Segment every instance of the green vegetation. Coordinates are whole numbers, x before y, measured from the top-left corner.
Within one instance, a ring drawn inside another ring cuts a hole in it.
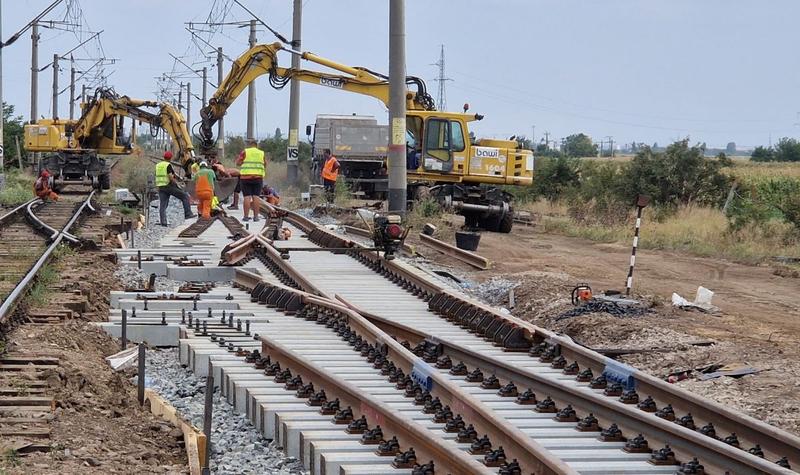
[[[4,189],[0,193],[0,205],[7,206],[15,206],[26,202],[33,198],[33,191],[32,184],[34,180],[29,174],[16,170],[12,170],[7,172],[5,176],[6,184]]]
[[[45,264],[38,273],[34,284],[28,294],[27,299],[29,303],[39,306],[46,304],[49,300],[50,296],[50,292],[49,288],[58,278],[57,272],[51,264]],[[58,258],[58,249],[53,257]]]
[[[800,142],[793,138],[782,137],[774,147],[766,147],[760,146],[755,149],[751,156],[751,161],[762,162],[800,162]]]
[[[20,161],[18,151],[22,154],[22,160],[23,166],[26,161],[26,153],[24,149],[24,120],[22,116],[14,116],[15,106],[3,102],[2,113],[3,111],[3,131],[4,159],[6,167],[18,167]],[[19,143],[19,151],[16,144]]]
[[[703,145],[689,146],[688,141],[679,141],[658,152],[644,145],[630,161],[601,161],[561,157],[538,157],[533,188],[513,190],[521,203],[518,208],[527,209],[541,215],[541,229],[550,232],[585,238],[597,241],[627,243],[631,239],[636,197],[641,193],[651,197],[650,205],[646,210],[641,242],[642,247],[682,250],[706,256],[719,256],[752,262],[779,255],[800,257],[800,167],[766,165],[733,162],[723,152],[715,158],[704,157]],[[735,182],[737,187],[725,214],[721,210]]]

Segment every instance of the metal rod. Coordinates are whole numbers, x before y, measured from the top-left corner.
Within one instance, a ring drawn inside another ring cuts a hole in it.
[[[145,371],[145,360],[146,356],[145,351],[145,343],[139,343],[138,348],[138,366],[137,389],[137,395],[140,406],[144,406]]]
[[[214,384],[213,367],[211,361],[208,362],[208,373],[206,381],[204,414],[203,421],[203,432],[206,438],[205,469],[208,469],[210,465],[211,451],[212,441],[211,436],[213,409],[213,400]]]
[[[388,148],[389,176],[388,191],[389,211],[403,213],[406,209],[406,189],[407,185],[406,174],[405,140],[406,128],[406,95],[405,26],[405,5],[404,0],[390,0],[389,21],[389,80],[390,84],[389,123],[391,134]]]
[[[298,149],[300,93],[300,83],[298,79],[293,77],[290,84],[289,125],[289,134],[287,150],[287,179],[290,185],[296,185],[298,176],[298,169],[299,149]],[[293,9],[292,48],[297,50],[301,49],[302,5],[302,0],[293,0]],[[300,69],[300,56],[296,55],[292,55],[291,62],[292,69],[296,70]]]
[[[69,109],[70,111],[69,116],[70,120],[74,120],[75,96],[75,81],[76,69],[72,65],[70,73],[70,105]]]
[[[143,269],[142,268],[142,255],[141,250],[137,250],[137,265],[139,270]]]
[[[121,350],[125,350],[127,346],[127,310],[123,308],[122,312],[122,316],[121,339]]]

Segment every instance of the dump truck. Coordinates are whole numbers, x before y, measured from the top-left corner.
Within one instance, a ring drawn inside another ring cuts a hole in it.
[[[306,126],[306,133],[312,145],[312,157],[311,178],[313,183],[320,184],[320,173],[324,164],[323,151],[330,148],[332,154],[336,156],[341,166],[339,173],[353,192],[360,193],[364,198],[375,199],[384,199],[388,189],[388,179],[386,163],[389,134],[388,125],[380,125],[373,116],[321,114],[316,117],[315,124]]]

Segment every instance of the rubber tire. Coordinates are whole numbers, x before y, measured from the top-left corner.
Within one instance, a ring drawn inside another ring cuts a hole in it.
[[[101,190],[109,190],[111,186],[110,185],[110,175],[108,174],[104,174],[99,176],[100,191]]]
[[[513,209],[509,208],[508,212],[505,214],[501,220],[499,220],[497,227],[497,232],[504,233],[510,233],[512,229],[513,225],[513,220],[514,214]]]

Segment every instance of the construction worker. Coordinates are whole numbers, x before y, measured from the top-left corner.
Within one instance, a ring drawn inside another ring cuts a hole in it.
[[[191,212],[188,194],[181,189],[178,185],[178,181],[173,168],[170,162],[173,157],[172,151],[166,151],[163,156],[163,160],[156,164],[155,169],[155,184],[158,189],[160,225],[167,226],[166,211],[170,197],[173,196],[182,202],[183,206],[185,219],[189,219],[197,216]]]
[[[253,138],[248,138],[246,142],[247,146],[243,152],[237,159],[237,164],[239,168],[240,185],[243,197],[243,221],[249,221],[249,211],[253,210],[253,222],[259,221],[259,203],[258,198],[261,192],[264,178],[266,174],[266,158],[264,152],[257,148],[257,141]]]
[[[262,196],[269,204],[277,206],[280,204],[280,197],[276,190],[269,186],[265,185],[262,190]]]
[[[334,200],[335,192],[335,187],[338,176],[340,165],[336,157],[332,155],[330,149],[325,148],[323,153],[324,165],[321,174],[327,199],[331,204]]]
[[[215,174],[206,161],[200,162],[198,171],[194,174],[195,186],[195,193],[199,201],[198,206],[198,213],[202,219],[211,219],[212,201],[214,197],[214,187],[216,182],[216,178]]]
[[[43,200],[47,200],[58,201],[58,196],[50,187],[49,179],[50,175],[48,170],[46,169],[41,171],[40,175],[34,183],[33,187],[35,195],[39,198]]]

